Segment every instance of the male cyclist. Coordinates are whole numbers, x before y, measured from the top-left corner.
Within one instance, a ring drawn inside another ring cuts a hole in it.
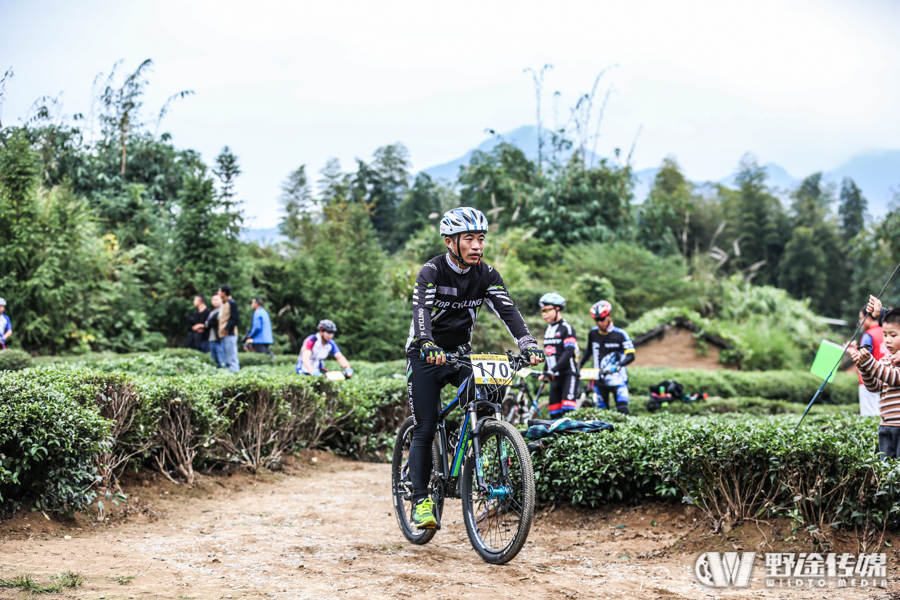
[[[548,409],[552,419],[564,417],[565,412],[575,410],[578,387],[578,373],[575,356],[577,344],[575,330],[561,315],[566,303],[565,298],[558,293],[552,292],[543,295],[539,301],[541,308],[541,316],[548,325],[544,334],[544,349],[546,356],[545,371],[541,376],[541,380],[550,380]]]
[[[625,331],[613,325],[611,315],[612,305],[606,301],[599,301],[590,308],[592,318],[597,322],[597,326],[589,330],[588,345],[581,360],[581,368],[592,357],[594,367],[608,373],[595,382],[594,390],[597,394],[597,407],[602,408],[610,408],[609,395],[613,392],[618,412],[628,415],[629,395],[627,385],[628,378],[625,366],[635,359],[635,351],[633,342]]]
[[[463,206],[446,212],[440,222],[440,234],[444,237],[447,253],[428,260],[418,273],[413,295],[413,317],[406,346],[408,393],[414,427],[409,456],[409,470],[414,502],[412,525],[421,529],[434,528],[438,524],[433,514],[433,503],[427,494],[432,467],[432,444],[435,437],[440,404],[440,391],[447,383],[459,387],[471,372],[470,368],[453,372],[446,364],[446,351],[455,352],[459,346],[470,343],[477,314],[483,304],[487,304],[506,325],[520,350],[529,357],[532,367],[543,361],[544,355],[509,296],[500,274],[482,261],[488,224],[483,212]]]
[[[307,375],[321,375],[324,371],[324,361],[332,354],[343,369],[344,375],[348,378],[352,377],[353,370],[333,339],[337,329],[333,321],[326,319],[319,322],[317,327],[318,333],[311,335],[304,340],[299,358],[295,367],[298,374]]]

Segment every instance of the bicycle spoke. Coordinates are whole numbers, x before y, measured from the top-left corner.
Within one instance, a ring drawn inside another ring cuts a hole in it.
[[[477,492],[477,482],[473,480],[472,489],[472,502],[476,531],[483,544],[489,549],[496,552],[500,551],[512,543],[524,510],[516,496],[521,494],[521,484],[514,475],[520,471],[517,458],[511,448],[504,448],[505,441],[502,435],[494,435],[484,441],[482,448],[483,473],[485,483],[493,493],[494,497]],[[503,475],[502,461],[507,461],[507,476]]]

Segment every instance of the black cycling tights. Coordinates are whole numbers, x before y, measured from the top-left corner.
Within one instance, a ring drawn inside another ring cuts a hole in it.
[[[446,366],[438,366],[428,363],[417,353],[407,355],[407,374],[409,403],[414,422],[413,438],[409,454],[409,472],[413,490],[413,499],[415,503],[426,497],[433,463],[432,446],[437,431],[438,417],[441,408],[440,391],[446,385],[451,384],[457,387],[462,384],[472,368],[464,367],[454,373]]]

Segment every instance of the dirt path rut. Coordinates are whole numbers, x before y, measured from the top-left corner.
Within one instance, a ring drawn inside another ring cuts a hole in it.
[[[459,501],[449,501],[444,528],[428,546],[409,545],[400,535],[391,507],[389,465],[342,461],[319,453],[315,465],[292,475],[279,475],[264,480],[245,477],[208,478],[191,490],[159,484],[132,490],[132,505],[151,506],[156,518],[136,514],[105,525],[81,522],[62,524],[45,521],[39,512],[23,514],[0,524],[0,579],[27,573],[46,583],[51,575],[70,570],[85,576],[81,587],[54,597],[122,599],[323,598],[593,598],[707,599],[728,598],[869,598],[887,592],[883,589],[827,590],[766,589],[758,564],[750,590],[708,589],[696,583],[691,571],[696,552],[678,552],[672,549],[681,536],[700,524],[676,509],[661,507],[588,511],[562,510],[539,514],[524,550],[508,566],[485,565],[471,549],[461,518]],[[0,589],[0,598],[23,598],[23,592]],[[311,466],[312,454],[303,459]]]

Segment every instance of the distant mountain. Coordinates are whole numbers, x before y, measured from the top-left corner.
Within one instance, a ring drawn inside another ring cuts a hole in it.
[[[441,179],[451,182],[456,182],[460,167],[469,165],[474,151],[489,152],[501,143],[506,142],[516,146],[531,160],[536,160],[538,156],[538,138],[536,126],[523,126],[511,131],[495,135],[480,144],[477,148],[470,150],[462,156],[446,163],[427,168],[422,171],[436,180]],[[542,132],[544,141],[543,149],[545,156],[549,153],[551,148],[549,132]],[[593,156],[596,161],[600,158],[588,150],[587,157],[589,161]]]
[[[839,186],[844,177],[852,177],[868,201],[870,214],[881,216],[887,212],[889,204],[900,190],[900,150],[885,150],[864,153],[855,156],[838,168],[824,173],[825,181]],[[493,136],[455,160],[424,169],[432,178],[455,182],[461,167],[468,165],[475,150],[489,152],[503,141],[517,145],[531,161],[537,159],[537,131],[535,126],[523,126],[509,132]],[[790,192],[803,180],[794,177],[782,167],[774,163],[764,164],[768,176],[767,184],[783,192]],[[654,167],[635,171],[634,201],[641,204],[647,197],[659,168]],[[715,181],[731,188],[735,187],[736,173],[732,173]],[[712,182],[693,181],[699,185],[707,185]],[[596,161],[601,158],[590,154]],[[545,143],[545,148],[549,148],[549,143]]]
[[[797,186],[801,181],[793,177],[782,167],[774,163],[768,163],[762,166],[766,170],[767,176],[767,186],[778,188],[781,190],[790,190]],[[737,188],[736,179],[737,171],[717,181],[721,184],[731,188]]]
[[[658,168],[647,168],[634,173],[635,184],[634,189],[634,198],[637,203],[643,203],[649,195],[651,189],[655,178],[660,169]]]
[[[868,201],[870,212],[874,215],[882,215],[887,212],[889,204],[894,200],[895,196],[900,189],[900,150],[887,150],[864,153],[857,155],[840,167],[827,173],[826,177],[839,185],[844,176],[852,178]]]
[[[277,227],[273,228],[255,229],[246,229],[241,232],[241,240],[245,242],[257,242],[262,246],[270,245],[288,240],[287,238],[280,234]]]

